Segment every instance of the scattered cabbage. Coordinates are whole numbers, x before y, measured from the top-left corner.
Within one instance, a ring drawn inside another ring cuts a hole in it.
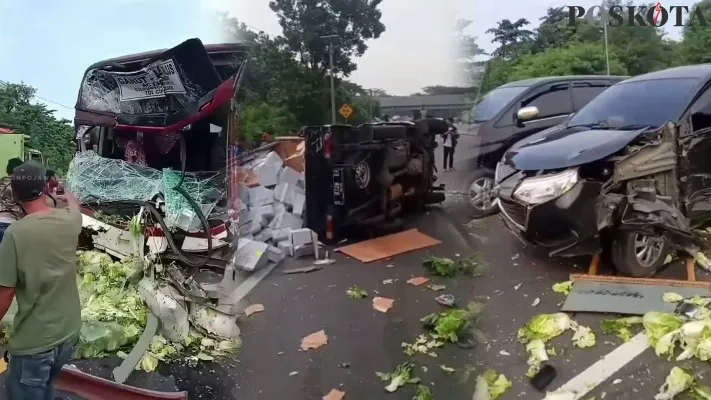
[[[428,386],[422,385],[418,385],[415,394],[412,399],[413,400],[434,400],[433,395],[430,388]]]
[[[555,313],[553,314],[540,314],[534,317],[522,328],[518,332],[518,338],[520,342],[525,344],[532,340],[539,339],[545,343],[560,335],[571,328],[571,319],[566,313]]]
[[[413,375],[413,370],[414,364],[407,362],[397,366],[395,371],[391,373],[376,372],[376,374],[382,381],[389,381],[388,385],[385,388],[386,391],[391,393],[395,391],[406,384],[415,384],[420,382],[420,379]]]
[[[572,339],[576,346],[580,348],[588,348],[594,346],[596,342],[596,339],[594,334],[590,328],[586,326],[579,325],[576,323],[571,326],[575,332]]]
[[[529,368],[527,375],[532,378],[539,370],[543,362],[548,360],[548,354],[545,347],[546,343],[559,335],[572,328],[573,322],[567,314],[563,313],[556,313],[554,314],[542,314],[535,316],[522,328],[518,332],[518,338],[521,343],[527,344],[526,349],[529,356],[528,361]]]
[[[552,286],[552,290],[557,293],[567,295],[571,292],[573,282],[571,281],[567,281],[563,282],[557,283]]]
[[[643,323],[649,340],[650,346],[654,348],[657,355],[661,357],[665,356],[669,361],[673,355],[674,348],[679,338],[681,328],[684,322],[682,318],[670,313],[656,312],[649,312],[643,316]]]
[[[489,369],[481,375],[477,377],[475,392],[472,400],[495,400],[502,396],[506,391],[512,387],[512,383],[502,374],[498,374],[495,370]]]
[[[662,298],[664,302],[671,303],[677,303],[681,302],[684,298],[684,297],[676,293],[670,292],[668,292],[663,294]]]
[[[661,388],[659,393],[655,395],[654,400],[672,400],[678,395],[694,387],[694,378],[682,369],[678,367],[673,367]]]
[[[628,317],[620,318],[612,320],[604,320],[601,325],[603,333],[608,334],[614,334],[621,338],[625,342],[629,341],[632,337],[632,333],[630,328],[635,325],[641,325],[643,322],[643,317]]]

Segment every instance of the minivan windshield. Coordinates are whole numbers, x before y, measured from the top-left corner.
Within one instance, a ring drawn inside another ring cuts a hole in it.
[[[632,129],[647,126],[656,127],[669,120],[675,121],[680,117],[692,95],[693,88],[698,84],[698,80],[693,78],[670,78],[666,79],[648,80],[618,83],[600,94],[573,116],[567,126],[594,125],[606,125],[611,128],[620,127],[628,127]]]
[[[514,99],[528,88],[527,86],[517,86],[513,87],[504,87],[496,89],[490,92],[477,103],[472,111],[472,116],[473,122],[478,123],[487,121],[495,116]]]

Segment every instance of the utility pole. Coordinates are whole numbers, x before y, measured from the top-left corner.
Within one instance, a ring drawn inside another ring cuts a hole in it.
[[[333,55],[334,45],[333,43],[334,39],[339,39],[339,35],[329,35],[320,37],[323,39],[328,40],[329,44],[328,46],[329,56],[329,69],[331,92],[331,105],[332,121],[332,125],[336,125],[336,117],[335,94],[334,74],[333,69]]]
[[[604,35],[604,46],[606,61],[606,65],[607,75],[610,76],[609,54],[608,47],[608,18],[604,18],[602,14],[601,15],[601,20],[603,25]],[[604,9],[605,5],[604,2],[600,5],[601,13],[604,13]]]

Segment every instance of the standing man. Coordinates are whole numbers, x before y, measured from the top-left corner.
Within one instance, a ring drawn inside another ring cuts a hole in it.
[[[450,171],[454,170],[453,165],[453,157],[458,140],[459,136],[457,129],[454,125],[453,118],[447,118],[447,122],[449,126],[448,131],[442,134],[443,142],[443,167],[444,171],[450,170]]]
[[[45,192],[46,172],[43,166],[35,161],[28,161],[14,169],[11,179],[11,186],[14,198],[24,209],[27,215],[8,227],[0,244],[0,318],[4,317],[15,296],[19,310],[13,320],[13,330],[9,345],[9,370],[5,384],[9,400],[54,399],[53,382],[61,371],[63,365],[69,362],[81,328],[81,306],[76,282],[77,264],[76,250],[82,225],[82,219],[78,203],[71,193],[66,193],[67,209],[55,209],[48,206]]]

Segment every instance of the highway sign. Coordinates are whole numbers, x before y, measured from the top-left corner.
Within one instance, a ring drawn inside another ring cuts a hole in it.
[[[347,119],[352,115],[353,111],[352,107],[348,104],[344,104],[339,110],[339,113],[346,119]]]

